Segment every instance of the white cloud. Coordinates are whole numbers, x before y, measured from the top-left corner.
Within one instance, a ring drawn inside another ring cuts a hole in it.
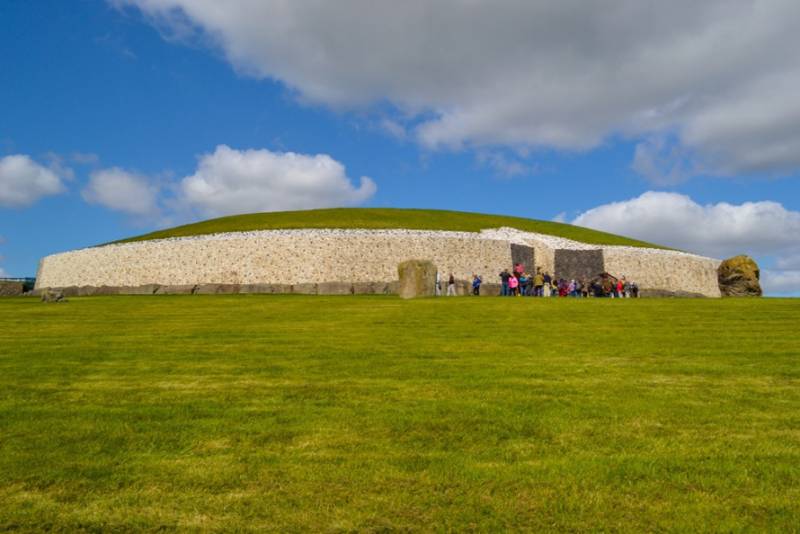
[[[34,161],[27,155],[17,154],[0,158],[0,206],[7,207],[23,207],[31,205],[44,196],[53,195],[63,192],[65,188],[61,178],[57,172]]]
[[[629,236],[713,256],[724,257],[742,253],[777,255],[800,246],[800,212],[788,210],[779,203],[770,201],[748,202],[737,205],[726,203],[700,205],[687,196],[675,193],[649,191],[634,199],[607,204],[588,210],[574,219],[573,224]]]
[[[781,295],[800,295],[800,270],[787,270],[783,271],[777,270],[762,270],[761,277],[762,288],[766,294]]]
[[[652,136],[636,145],[632,165],[632,169],[652,183],[658,185],[674,185],[682,182],[690,178],[700,170],[695,162],[686,149],[677,143],[662,136]]]
[[[529,175],[535,173],[538,169],[537,165],[523,161],[518,158],[507,156],[504,152],[497,151],[479,150],[476,155],[477,161],[482,165],[490,168],[497,177],[504,178],[512,178],[520,176]]]
[[[357,205],[369,199],[377,189],[375,184],[369,177],[361,177],[360,187],[355,187],[347,176],[343,165],[326,154],[308,155],[286,152],[273,152],[265,149],[255,150],[236,150],[220,144],[213,153],[201,156],[196,173],[181,180],[180,186],[180,201],[210,216],[243,213]]]
[[[158,201],[158,187],[152,184],[146,177],[115,167],[95,171],[90,174],[89,182],[82,192],[83,197],[88,203],[98,204],[110,209],[136,216],[154,216],[159,214]]]
[[[280,80],[306,100],[341,108],[391,104],[399,110],[397,119],[417,128],[418,139],[428,147],[502,145],[580,150],[595,147],[614,134],[639,138],[669,134],[698,161],[688,169],[721,174],[756,172],[777,173],[797,171],[800,161],[800,55],[787,52],[799,49],[800,2],[793,0],[674,0],[669,2],[510,0],[479,2],[460,0],[407,0],[400,2],[293,0],[229,0],[223,5],[216,0],[109,0],[116,5],[136,5],[161,28],[180,39],[195,30],[218,49],[241,74]]]
[[[800,250],[795,254],[794,254],[779,258],[776,263],[776,267],[779,269],[788,270],[800,270]]]
[[[392,137],[399,140],[406,140],[407,134],[405,127],[397,121],[387,118],[382,118],[378,124],[380,129]]]
[[[775,259],[775,270],[763,270],[763,284],[766,291],[773,293],[800,292],[800,224],[800,212],[788,210],[779,203],[770,201],[746,202],[738,205],[723,203],[701,205],[682,194],[650,191],[634,199],[602,205],[584,212],[573,220],[573,224],[624,235],[652,242],[719,258],[742,254]]]

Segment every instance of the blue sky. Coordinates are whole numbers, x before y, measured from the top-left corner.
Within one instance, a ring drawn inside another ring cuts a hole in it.
[[[583,45],[573,26],[584,27],[593,14],[560,13],[561,32],[551,32],[536,3],[495,2],[490,13],[460,9],[456,0],[435,6],[409,1],[417,10],[381,2],[382,9],[365,9],[356,2],[341,2],[334,14],[313,3],[231,1],[224,16],[207,0],[51,1],[0,3],[0,187],[0,270],[10,276],[34,275],[39,257],[55,252],[92,245],[168,225],[234,212],[245,189],[248,208],[269,210],[339,205],[439,208],[571,221],[718,256],[741,252],[754,254],[769,273],[772,294],[800,291],[800,98],[793,92],[800,73],[796,60],[774,60],[775,45],[792,3],[774,2],[775,13],[734,13],[678,3],[662,16],[665,27],[691,17],[698,52],[726,61],[705,39],[736,16],[776,25],[767,32],[740,30],[742,45],[755,51],[750,61],[737,58],[734,41],[726,70],[706,73],[676,59],[672,33],[662,37],[640,29],[635,3],[610,2],[632,16],[625,28],[592,27],[597,41]],[[629,53],[619,54],[615,39],[659,56],[676,72],[646,72]],[[475,29],[469,16],[497,23]],[[444,30],[420,22],[442,18]],[[622,77],[612,81],[597,65]],[[282,176],[299,176],[289,184]]]

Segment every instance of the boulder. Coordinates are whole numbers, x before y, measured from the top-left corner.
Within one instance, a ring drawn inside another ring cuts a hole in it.
[[[0,284],[0,297],[15,296],[19,296],[23,295],[24,291],[24,285],[22,282],[2,281]]]
[[[398,292],[401,298],[411,298],[431,296],[435,295],[436,274],[437,270],[433,263],[427,260],[409,260],[398,264],[399,283]]]
[[[51,289],[47,289],[42,291],[41,300],[43,302],[49,303],[62,302],[66,302],[66,299],[62,290]]]
[[[718,279],[720,290],[722,296],[734,297],[761,296],[762,292],[759,280],[760,278],[760,271],[758,265],[753,259],[745,255],[739,255],[723,261],[718,268]]]

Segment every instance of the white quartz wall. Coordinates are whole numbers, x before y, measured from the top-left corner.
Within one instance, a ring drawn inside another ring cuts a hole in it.
[[[555,249],[603,250],[606,271],[616,276],[624,276],[644,289],[701,294],[710,297],[720,297],[717,279],[718,260],[675,251],[631,247],[599,246],[507,228],[485,230],[480,233],[400,230],[287,230],[231,233],[103,246],[51,255],[41,260],[36,287],[176,285],[211,284],[293,284],[335,282],[390,282],[397,279],[397,264],[408,259],[431,259],[445,278],[451,271],[459,280],[469,280],[473,273],[481,274],[485,282],[498,283],[497,273],[511,266],[511,242],[533,247],[535,265],[550,273],[554,273],[554,253]]]
[[[720,297],[717,269],[720,262],[713,259],[675,251],[658,251],[654,249],[637,249],[629,247],[608,247],[603,249],[605,268],[607,272],[617,277],[625,276],[627,280],[635,281],[639,287],[654,290],[675,291],[699,294],[709,297]]]
[[[486,281],[492,281],[501,270],[510,267],[511,256],[509,241],[480,238],[480,234],[452,232],[297,230],[235,233],[151,241],[97,247],[51,255],[42,260],[37,278],[37,287],[99,286],[137,286],[147,284],[290,284],[332,282],[389,282],[397,279],[397,264],[408,259],[427,259],[433,261],[444,277],[451,272],[460,280],[470,279],[473,273],[481,273]]]
[[[535,265],[544,272],[555,273],[554,253],[557,249],[580,250],[594,250],[601,249],[603,253],[605,271],[617,277],[625,276],[627,280],[636,282],[639,288],[677,293],[692,293],[710,297],[720,297],[717,273],[719,260],[674,250],[621,246],[603,246],[584,243],[559,237],[521,231],[513,228],[485,229],[480,234],[493,239],[504,239],[533,247],[535,252]]]

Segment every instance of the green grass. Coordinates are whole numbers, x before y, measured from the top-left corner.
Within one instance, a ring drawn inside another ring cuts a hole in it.
[[[96,297],[49,305],[25,298],[0,300],[0,530],[92,531],[182,529],[300,531],[356,530],[601,531],[797,531],[800,517],[800,300],[608,300],[463,298],[404,301],[391,297],[240,296]]]
[[[476,232],[483,229],[507,226],[526,231],[535,232],[562,237],[593,244],[665,248],[629,238],[567,224],[514,217],[439,210],[374,208],[338,208],[300,211],[276,212],[229,216],[158,231],[119,241],[125,242],[199,235],[226,232],[304,228],[371,229],[395,229],[400,228],[426,230],[442,230]]]

